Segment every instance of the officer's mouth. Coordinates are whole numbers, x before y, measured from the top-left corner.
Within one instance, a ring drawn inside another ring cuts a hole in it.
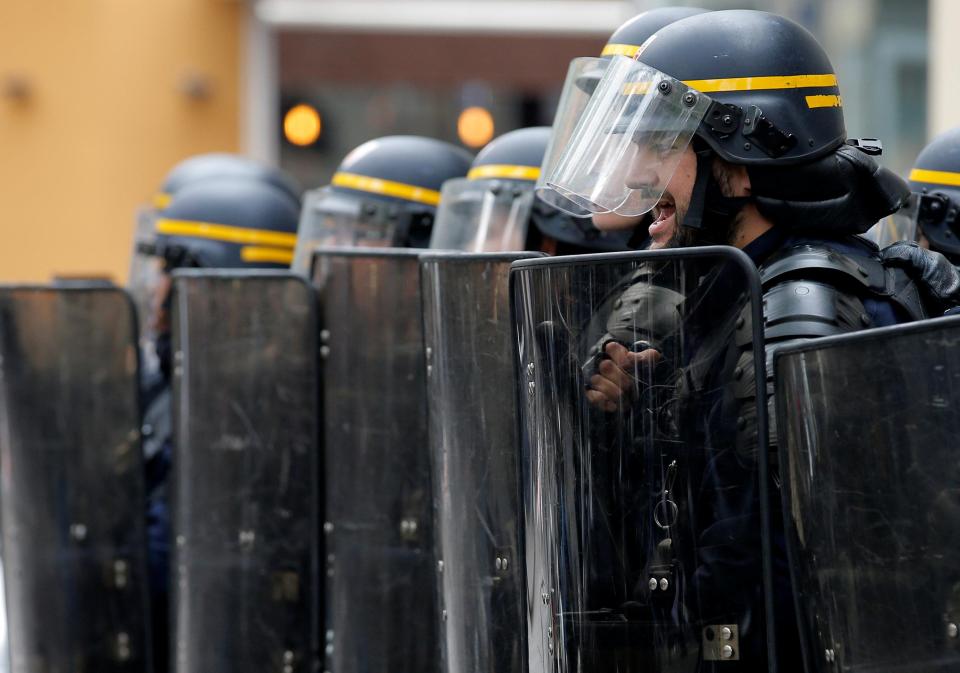
[[[672,197],[664,195],[654,208],[652,213],[654,218],[653,222],[648,226],[648,232],[651,238],[655,240],[664,236],[671,236],[672,232],[676,208]]]

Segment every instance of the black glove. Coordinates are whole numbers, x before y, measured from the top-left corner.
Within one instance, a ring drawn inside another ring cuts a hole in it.
[[[916,242],[895,242],[880,252],[882,262],[886,265],[904,268],[909,276],[926,292],[934,298],[952,306],[960,304],[960,271],[941,253],[922,248]]]

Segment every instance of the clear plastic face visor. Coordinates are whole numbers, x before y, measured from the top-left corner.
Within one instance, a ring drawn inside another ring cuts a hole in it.
[[[509,180],[483,179],[479,180],[455,179],[444,183],[441,199],[430,242],[430,249],[458,250],[468,252],[486,252],[519,251],[524,249],[534,196],[533,183]]]
[[[882,219],[867,231],[864,236],[873,242],[881,249],[885,248],[898,241],[918,241],[918,228],[917,224],[919,208],[919,198],[915,192],[910,197],[905,205],[898,211]]]
[[[550,139],[545,153],[540,176],[536,183],[536,191],[539,198],[552,205],[565,200],[565,211],[585,217],[591,213],[549,188],[544,181],[547,167],[556,165],[560,155],[569,142],[578,122],[609,62],[607,58],[591,57],[580,57],[571,61],[561,94],[552,127]]]
[[[341,195],[326,187],[309,192],[306,196],[299,223],[294,258],[291,268],[295,273],[309,274],[313,251],[319,248],[332,247],[389,247],[393,245],[395,234],[395,226],[376,217],[366,218],[363,212],[364,207],[362,201]]]
[[[622,56],[613,56],[564,148],[556,148],[556,162],[543,168],[543,184],[562,198],[549,202],[557,208],[574,215],[583,215],[582,210],[571,210],[569,202],[590,213],[612,212],[626,216],[640,215],[652,209],[662,197],[676,168],[712,102],[710,98],[675,79],[638,61]]]

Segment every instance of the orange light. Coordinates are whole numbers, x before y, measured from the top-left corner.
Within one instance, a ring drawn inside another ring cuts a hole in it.
[[[298,104],[290,109],[285,115],[283,125],[285,137],[291,144],[299,146],[307,146],[313,144],[320,137],[322,126],[320,114],[314,107],[306,104]]]
[[[463,110],[459,117],[457,125],[458,134],[462,143],[469,147],[476,148],[484,146],[493,138],[495,130],[494,121],[490,112],[483,107],[470,107]]]

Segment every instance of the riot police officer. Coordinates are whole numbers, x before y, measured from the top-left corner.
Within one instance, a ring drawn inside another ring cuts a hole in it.
[[[956,239],[960,233],[955,228],[955,220],[960,200],[960,128],[954,128],[934,138],[920,153],[909,176],[910,184],[917,197],[916,212],[917,238],[923,246],[943,254],[955,264],[960,263],[960,242]]]
[[[307,192],[303,208],[293,269],[306,273],[312,250],[319,246],[427,247],[442,185],[446,180],[464,176],[468,171],[472,158],[468,152],[449,143],[430,138],[413,136],[386,136],[363,143],[344,157],[329,185]]]
[[[920,292],[906,274],[883,264],[875,247],[857,236],[904,204],[910,191],[901,180],[872,160],[879,148],[864,142],[846,142],[840,93],[833,67],[817,41],[800,26],[771,13],[737,10],[690,17],[663,28],[630,59],[613,59],[583,113],[584,120],[553,164],[545,168],[544,183],[567,201],[591,212],[635,216],[651,211],[650,237],[671,248],[718,244],[739,247],[759,269],[762,283],[765,341],[770,345],[918,319],[928,315]],[[741,553],[714,553],[694,575],[703,613],[730,612],[755,618],[763,611],[747,594],[731,595],[722,584],[747,582],[744,569],[758,566],[759,548],[735,531],[734,522],[761,516],[761,492],[740,482],[741,471],[757,437],[756,412],[735,414],[728,433],[732,451],[715,448],[698,480],[716,489],[708,499],[709,513],[697,522],[703,544],[709,531],[727,530],[742,543]],[[680,402],[726,380],[737,381],[726,394],[720,385],[716,409],[751,409],[756,400],[752,345],[739,335],[750,316],[741,315],[730,343],[716,344],[701,334],[685,340],[702,346],[684,365],[677,398]],[[643,394],[636,386],[641,370],[671,357],[664,349],[603,339],[599,363],[589,378],[588,399],[607,414]],[[773,580],[781,661],[788,670],[796,654],[787,578],[782,572]],[[694,289],[678,287],[678,306],[690,307],[695,298],[730,283],[719,271],[695,278]],[[764,667],[755,636],[740,646],[742,671]],[[644,304],[627,289],[621,298]],[[721,413],[703,423],[726,423]],[[701,313],[715,311],[704,301]]]
[[[144,411],[143,441],[147,475],[147,509],[150,576],[157,671],[167,669],[167,614],[169,559],[169,512],[167,484],[172,456],[170,393],[172,354],[170,326],[171,273],[178,268],[287,268],[292,261],[300,203],[291,182],[284,175],[256,164],[219,157],[197,158],[188,167],[197,175],[189,184],[178,185],[176,168],[162,193],[172,195],[151,218],[152,231],[149,239],[138,242],[136,267],[156,266],[158,274],[137,273],[131,281],[149,284],[137,291],[150,299],[149,325],[157,360],[157,369],[145,372],[141,401]]]

